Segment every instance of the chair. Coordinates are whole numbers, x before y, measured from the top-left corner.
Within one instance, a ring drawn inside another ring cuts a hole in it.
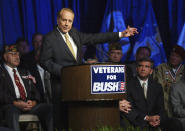
[[[21,114],[19,117],[19,123],[36,123],[37,124],[37,128],[31,129],[34,130],[35,131],[35,130],[39,131],[43,131],[42,130],[41,126],[40,121],[37,115],[29,114]]]

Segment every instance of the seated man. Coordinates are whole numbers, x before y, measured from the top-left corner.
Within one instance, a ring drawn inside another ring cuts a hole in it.
[[[96,56],[96,50],[95,46],[91,45],[89,45],[86,47],[86,51],[84,53],[83,60],[84,58],[84,63],[89,64],[99,63],[98,62],[98,60]]]
[[[138,61],[137,64],[136,70],[138,75],[134,78],[127,82],[127,99],[130,103],[131,107],[131,110],[127,112],[122,113],[133,126],[143,128],[147,128],[150,130],[154,130],[159,127],[161,127],[168,131],[170,130],[167,126],[172,127],[168,125],[167,125],[169,121],[171,124],[171,121],[167,119],[164,108],[164,104],[163,91],[161,85],[155,82],[150,76],[152,74],[153,70],[153,62],[148,58],[143,58]]]
[[[178,45],[175,45],[172,50],[170,54],[169,59],[167,63],[163,63],[156,67],[153,73],[153,78],[159,82],[162,86],[164,93],[164,98],[165,110],[167,113],[168,117],[171,117],[172,114],[171,109],[171,105],[169,103],[169,97],[170,89],[172,85],[172,84],[176,83],[180,80],[182,79],[182,78],[185,74],[184,69],[185,71],[185,65],[182,64],[182,63],[185,58],[185,52],[184,48]]]
[[[131,68],[133,74],[131,75],[134,77],[138,76],[137,75],[137,73],[136,69],[137,63],[136,62],[141,59],[146,57],[150,58],[151,56],[151,49],[149,47],[145,46],[142,46],[138,48],[135,55],[135,61],[129,62],[128,66],[130,67],[128,68]]]
[[[108,55],[109,53],[109,57],[108,62],[110,62],[116,64],[122,64],[126,65],[126,81],[132,78],[133,78],[133,77],[132,73],[133,74],[131,69],[128,65],[128,64],[121,62],[122,56],[123,58],[122,48],[121,44],[118,42],[114,42],[116,43],[111,43],[109,46],[109,51]]]
[[[117,63],[121,63],[121,60],[123,56],[121,44],[119,43],[113,43],[109,45],[109,51],[108,56],[109,54],[109,60],[107,61]]]
[[[39,61],[40,57],[40,47],[42,44],[43,35],[39,33],[37,33],[33,35],[32,41],[33,49],[34,49],[32,53],[33,57],[34,55],[34,59],[32,63],[32,64],[27,65],[28,68],[31,75],[35,77],[36,81],[36,84],[35,85],[38,90],[40,94],[41,102],[47,103],[51,103],[51,90],[50,77],[50,73],[42,68],[40,65]]]
[[[172,116],[180,120],[182,125],[183,125],[183,131],[185,130],[185,75],[183,79],[178,82],[174,84],[171,88],[170,98],[172,106]]]
[[[9,128],[13,129],[15,131],[20,131],[18,119],[20,114],[25,113],[36,114],[39,118],[43,127],[44,131],[53,131],[52,110],[52,106],[48,104],[42,103],[40,103],[40,97],[38,91],[31,80],[30,79],[31,77],[29,76],[27,71],[22,69],[18,67],[20,63],[20,57],[16,45],[11,45],[7,46],[7,44],[4,49],[3,58],[3,64],[1,65],[0,72],[0,103],[1,107],[4,111],[5,119]]]
[[[34,57],[32,53],[31,51],[30,53],[30,49],[29,45],[28,40],[27,40],[24,38],[19,38],[16,40],[16,44],[18,51],[19,49],[20,57],[20,62],[19,67],[23,68],[28,69],[28,65],[32,64],[33,60],[34,62]]]

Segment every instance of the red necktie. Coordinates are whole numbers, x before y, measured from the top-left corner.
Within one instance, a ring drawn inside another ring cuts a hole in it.
[[[14,75],[14,79],[17,86],[19,90],[20,96],[21,99],[25,101],[26,99],[26,94],[23,86],[20,81],[18,75],[17,77],[16,71],[17,70],[13,69]]]

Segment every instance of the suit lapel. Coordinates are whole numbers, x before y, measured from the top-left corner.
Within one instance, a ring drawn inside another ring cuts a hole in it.
[[[3,76],[5,77],[5,81],[7,81],[7,84],[10,86],[7,86],[11,88],[9,88],[10,94],[11,94],[15,95],[13,96],[16,97],[15,90],[12,79],[11,78],[8,72],[4,66],[2,66],[2,67],[4,71],[4,75]]]
[[[31,72],[33,76],[34,76],[37,82],[36,83],[36,89],[37,87],[42,95],[44,92],[43,87],[44,89],[44,86],[42,82],[42,79],[40,75],[39,70],[37,66],[38,65],[33,65],[35,66],[32,66]]]
[[[151,78],[148,79],[148,83],[147,96],[147,100],[149,104],[152,99],[152,95],[155,94],[154,90],[153,89],[153,85],[151,79]]]
[[[61,35],[57,28],[56,29],[55,31],[56,37],[58,40],[60,44],[57,46],[61,46],[57,48],[64,48],[69,55],[76,61],[76,60],[71,52],[69,48],[65,42],[65,41]],[[73,38],[71,35],[70,36]],[[78,48],[78,47],[77,46],[77,48]],[[78,54],[78,53],[77,52],[77,54]]]
[[[137,78],[136,82],[137,80],[136,85],[136,87],[138,87],[137,91],[138,89],[138,94],[142,94],[142,96],[145,100],[144,91],[137,77],[136,80]]]

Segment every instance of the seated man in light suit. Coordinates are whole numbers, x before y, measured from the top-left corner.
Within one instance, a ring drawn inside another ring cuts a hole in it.
[[[14,130],[15,131],[20,131],[18,119],[19,119],[19,115],[23,113],[36,114],[39,118],[43,127],[44,131],[53,131],[52,110],[52,106],[48,104],[42,103],[40,103],[40,96],[36,87],[34,86],[32,77],[28,75],[28,71],[25,70],[18,67],[20,63],[20,57],[16,45],[6,45],[4,49],[3,58],[4,61],[0,69],[0,103],[1,107],[4,112],[5,116],[5,120],[7,123],[8,127]]]

